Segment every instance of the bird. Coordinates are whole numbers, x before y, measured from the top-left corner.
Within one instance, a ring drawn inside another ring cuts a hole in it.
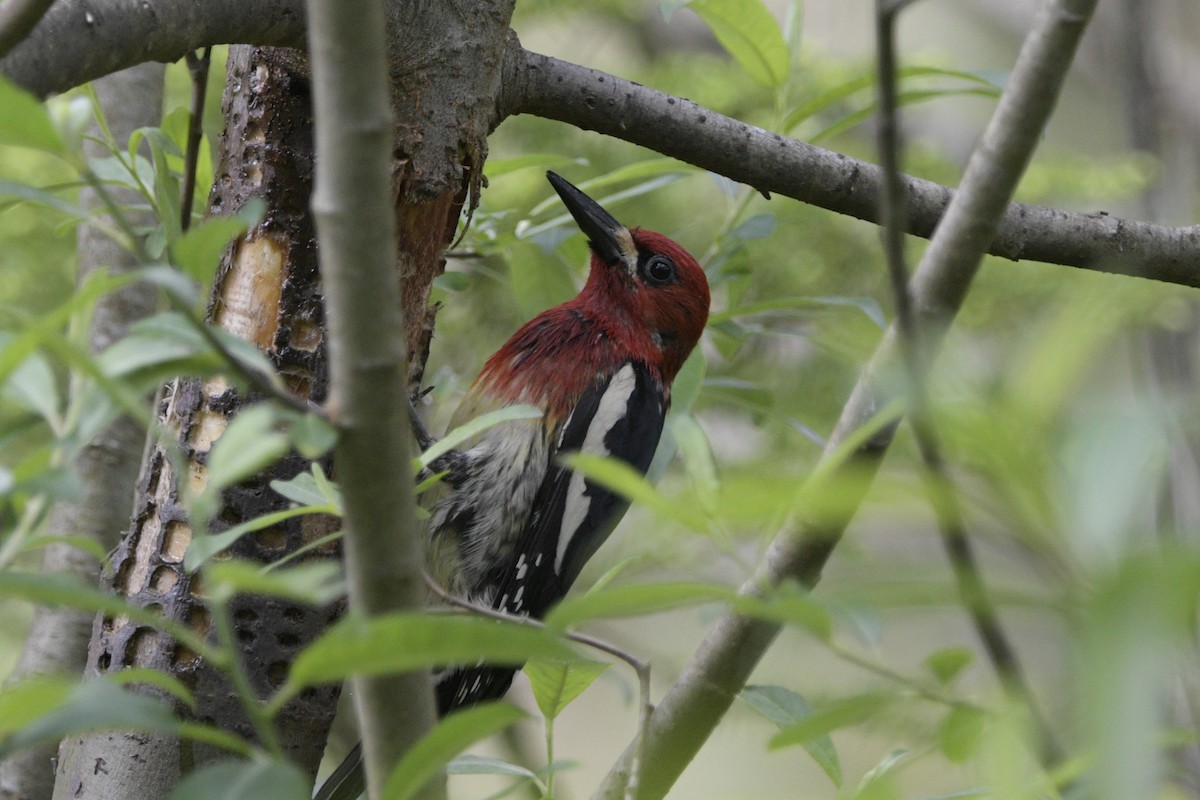
[[[427,570],[433,580],[457,598],[498,611],[539,619],[565,595],[583,567],[627,511],[628,500],[572,470],[561,457],[577,452],[619,459],[644,476],[654,456],[670,404],[672,383],[701,337],[709,315],[710,293],[704,269],[690,253],[664,234],[624,226],[594,200],[559,175],[547,171],[547,179],[589,242],[590,262],[586,283],[575,298],[542,312],[518,329],[486,362],[449,423],[451,428],[491,410],[528,403],[543,412],[541,418],[510,420],[490,428],[435,460],[430,469],[446,473],[435,491],[422,496],[429,513],[426,543]],[[512,665],[452,666],[434,676],[439,715],[504,696],[518,667]],[[362,787],[361,756],[357,746],[316,795],[315,800],[354,798]],[[414,433],[422,450],[434,441],[413,413]]]

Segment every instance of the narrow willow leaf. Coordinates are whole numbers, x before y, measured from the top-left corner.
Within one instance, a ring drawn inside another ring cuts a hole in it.
[[[716,461],[707,434],[693,414],[673,414],[667,419],[671,432],[682,453],[686,471],[691,482],[694,494],[707,515],[715,515],[719,510],[717,500],[720,490]]]
[[[911,752],[902,748],[898,748],[891,751],[874,767],[866,773],[860,781],[852,797],[856,800],[865,800],[872,799],[877,795],[872,791],[890,779],[894,770],[911,758]]]
[[[110,681],[119,686],[126,686],[138,684],[149,685],[168,693],[189,707],[194,707],[195,701],[193,694],[180,680],[169,674],[158,670],[147,668],[130,667],[105,676],[105,679]]]
[[[338,437],[337,430],[324,419],[314,413],[306,413],[299,416],[289,428],[288,433],[292,445],[301,456],[309,460],[314,460],[323,456],[335,445]]]
[[[456,755],[475,742],[500,731],[524,718],[525,714],[513,706],[503,703],[490,703],[459,711],[439,721],[430,732],[410,749],[396,766],[389,777],[384,792],[384,800],[408,800],[418,794],[425,784]]]
[[[22,748],[45,742],[57,741],[69,735],[102,730],[131,730],[169,732],[177,731],[179,723],[167,703],[157,698],[124,690],[108,680],[96,679],[77,685],[61,704],[15,732],[0,745],[0,759]]]
[[[318,606],[324,605],[342,596],[345,590],[339,564],[327,562],[302,564],[285,569],[266,571],[260,565],[242,561],[213,562],[205,571],[206,585],[211,596],[228,598],[236,594],[250,594],[285,598]]]
[[[973,708],[955,707],[950,710],[938,728],[938,746],[948,759],[956,763],[964,763],[976,753],[983,737],[985,718],[983,712]]]
[[[0,390],[4,397],[42,417],[53,429],[57,428],[61,410],[61,397],[54,373],[46,359],[40,353],[34,353],[15,369],[4,384],[0,385]]]
[[[21,552],[27,552],[59,544],[71,547],[92,556],[101,563],[107,563],[108,551],[96,540],[86,536],[54,536],[40,535],[26,541],[21,547]],[[0,478],[0,495],[5,494],[5,488]]]
[[[568,157],[563,155],[539,153],[526,155],[503,159],[488,159],[485,165],[485,175],[490,180],[525,169],[535,167],[541,170],[558,170],[566,167],[586,165],[586,159]]]
[[[749,616],[776,621],[804,629],[822,641],[828,641],[832,638],[833,622],[829,612],[800,587],[781,587],[768,597],[738,596],[734,602],[734,607],[739,613]]]
[[[572,651],[550,633],[527,625],[458,615],[398,613],[366,620],[352,616],[338,623],[296,658],[287,682],[273,705],[278,706],[307,686],[343,680],[351,675],[362,676],[396,673],[452,664],[473,664],[479,662],[518,665],[535,656],[574,659]]]
[[[812,716],[812,708],[805,698],[791,690],[778,686],[751,685],[744,688],[738,696],[749,706],[783,730]],[[820,735],[802,743],[804,748],[839,789],[843,786],[843,775],[838,754],[829,735]]]
[[[0,144],[41,150],[55,154],[62,154],[65,148],[45,106],[31,94],[20,88],[6,78],[0,77],[0,107],[5,111],[0,116]]]
[[[186,570],[192,573],[214,555],[229,548],[244,535],[267,528],[296,517],[312,514],[338,514],[338,508],[328,505],[304,506],[264,515],[240,524],[220,533],[194,537],[188,546],[184,564]]]
[[[313,506],[332,505],[340,508],[340,494],[335,491],[329,491],[334,486],[321,474],[321,479],[317,478],[317,473],[320,469],[319,465],[313,464],[313,471],[301,473],[286,481],[278,480],[273,481],[269,484],[273,490],[289,500],[304,506]]]
[[[222,216],[211,217],[193,225],[175,242],[172,248],[173,259],[186,274],[199,281],[207,283],[215,273],[220,258],[233,239],[245,233],[250,223],[239,215],[234,217]]]
[[[593,683],[610,665],[606,662],[590,661],[564,661],[555,659],[535,658],[527,662],[523,670],[530,681],[534,698],[546,720],[553,720],[577,697]]]
[[[628,464],[615,459],[584,453],[574,453],[562,459],[570,468],[585,475],[588,480],[601,485],[663,516],[698,532],[710,532],[711,526],[710,519],[690,506],[670,500]]]
[[[891,702],[893,698],[889,695],[876,693],[868,693],[835,701],[815,711],[804,719],[782,730],[771,739],[769,746],[774,749],[805,743],[841,728],[856,724],[870,717]]]
[[[310,780],[293,764],[284,760],[264,761],[225,760],[202,767],[191,773],[179,783],[169,796],[169,800],[209,800],[218,795],[224,800],[260,800],[265,797],[274,800],[310,800]]]
[[[790,67],[790,52],[779,25],[761,0],[694,0],[688,5],[711,29],[720,43],[754,80],[771,87],[779,86],[786,80]]]
[[[564,600],[546,616],[546,627],[557,629],[569,628],[587,620],[605,618],[627,617],[659,612],[683,606],[712,602],[729,602],[735,599],[736,593],[728,587],[714,584],[692,583],[662,583],[633,585],[607,588]]]
[[[489,428],[509,421],[540,419],[543,415],[541,410],[531,405],[513,405],[484,414],[460,426],[449,432],[418,457],[417,462],[420,469],[426,468],[437,458],[471,439]]]
[[[471,754],[464,754],[453,759],[445,766],[448,774],[491,774],[508,775],[526,778],[530,780],[537,780],[537,774],[525,767],[508,762],[501,759]]]
[[[974,652],[968,648],[960,647],[951,647],[934,652],[924,660],[924,664],[941,684],[949,684],[968,666],[973,662]]]
[[[67,701],[73,691],[78,685],[78,681],[59,677],[43,676],[26,680],[6,686],[0,694],[0,740],[4,740],[11,734],[54,710]]]

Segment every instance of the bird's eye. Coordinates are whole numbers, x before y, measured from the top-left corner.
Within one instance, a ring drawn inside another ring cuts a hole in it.
[[[643,271],[646,281],[652,285],[660,286],[671,282],[675,277],[675,267],[671,260],[661,255],[652,255],[645,263]]]

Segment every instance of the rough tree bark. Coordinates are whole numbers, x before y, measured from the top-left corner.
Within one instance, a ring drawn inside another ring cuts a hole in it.
[[[231,54],[225,106],[228,127],[212,200],[213,213],[233,213],[252,195],[267,199],[267,220],[236,246],[218,274],[210,320],[266,350],[295,394],[314,403],[325,400],[325,356],[312,227],[308,212],[312,173],[311,118],[305,60],[295,53],[237,47]],[[398,33],[390,48],[393,105],[397,120],[393,188],[397,200],[398,274],[405,274],[403,301],[410,352],[409,382],[418,384],[433,325],[428,296],[465,198],[480,185],[487,136],[493,123],[511,2],[461,3],[418,8],[399,3],[389,5],[389,30]],[[179,484],[204,485],[204,457],[246,398],[219,378],[203,382],[178,380],[167,395],[162,414],[188,456],[187,476],[175,475],[160,448],[143,475],[133,529],[117,552],[112,587],[137,604],[160,606],[165,614],[209,635],[212,627],[196,579],[182,571],[181,558],[193,532],[179,505]],[[81,738],[61,765],[57,796],[161,797],[181,774],[213,756],[205,749],[174,741],[106,735]],[[95,674],[133,665],[149,666],[178,675],[197,692],[200,719],[250,736],[250,726],[222,677],[163,636],[120,620],[104,619],[95,625],[88,669]],[[239,598],[233,609],[246,669],[257,690],[265,694],[280,681],[292,656],[329,621],[331,613],[263,599]],[[278,722],[289,756],[314,774],[334,707],[335,689],[306,693]],[[304,469],[298,459],[285,459],[264,475],[229,491],[214,532],[273,509],[269,481]],[[305,517],[245,538],[232,549],[235,558],[276,559],[328,530]],[[91,770],[96,761],[131,764],[145,755],[150,747],[165,766],[158,774]],[[474,69],[460,68],[468,58]]]
[[[264,350],[296,397],[315,402],[324,400],[327,370],[313,227],[307,211],[312,179],[312,141],[307,79],[293,71],[294,60],[271,50],[243,47],[230,51],[224,107],[227,123],[211,199],[213,213],[234,213],[251,198],[264,198],[268,208],[265,220],[231,248],[218,271],[209,311],[210,321]],[[161,417],[186,454],[186,475],[175,474],[161,445],[156,447],[140,479],[132,529],[115,553],[109,585],[137,605],[160,607],[165,615],[209,636],[213,628],[197,576],[186,574],[181,561],[194,532],[180,504],[183,486],[199,490],[206,481],[205,457],[239,408],[259,398],[238,392],[221,376],[204,381],[182,378],[168,386]],[[162,798],[182,774],[216,756],[210,749],[166,738],[104,734],[77,740],[62,760],[55,797]],[[87,670],[98,675],[130,666],[148,666],[177,676],[196,693],[198,718],[252,738],[251,727],[224,676],[163,635],[120,619],[104,618],[95,623]],[[337,609],[314,609],[275,599],[238,597],[230,604],[241,654],[252,685],[263,697],[280,683],[293,656],[328,624]],[[285,710],[278,721],[285,750],[298,765],[316,774],[337,693],[330,687],[308,692]],[[298,455],[290,455],[260,475],[225,492],[223,509],[211,525],[214,533],[287,504],[269,489],[270,480],[290,478],[308,466]],[[242,538],[231,550],[232,557],[272,561],[331,531],[335,522],[324,517],[302,517]],[[98,758],[108,765],[106,772],[93,769]]]
[[[124,417],[116,421],[82,450],[73,463],[83,489],[83,497],[76,503],[60,502],[51,512],[45,531],[46,536],[82,536],[93,540],[106,551],[111,550],[128,521],[136,478],[144,447],[145,432],[134,420]],[[85,661],[93,616],[66,608],[37,607],[9,682],[14,683],[37,675],[78,673]],[[136,128],[157,124],[161,113],[164,68],[158,64],[144,64],[97,81],[94,87],[114,138],[123,145]],[[89,348],[97,354],[124,336],[131,323],[152,313],[156,296],[149,285],[132,285],[99,300],[94,310],[89,333]],[[0,764],[0,798],[7,800],[44,800],[53,791],[55,745],[31,748]],[[135,258],[93,226],[85,224],[79,228],[77,283],[97,271],[123,272],[135,267]],[[101,569],[96,559],[76,547],[55,543],[45,548],[41,569],[44,574],[72,573],[93,584]],[[80,204],[97,212],[102,204],[91,190],[83,191]],[[90,158],[108,155],[98,143],[85,142],[85,152]],[[130,190],[113,191],[117,202],[133,202],[135,193]],[[141,214],[134,224],[146,224],[148,215]]]

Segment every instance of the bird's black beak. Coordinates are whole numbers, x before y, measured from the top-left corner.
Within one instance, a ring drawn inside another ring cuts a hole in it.
[[[592,250],[610,265],[621,263],[636,263],[636,250],[629,230],[615,219],[596,202],[570,183],[552,171],[547,171],[547,178],[582,231],[588,238]]]

